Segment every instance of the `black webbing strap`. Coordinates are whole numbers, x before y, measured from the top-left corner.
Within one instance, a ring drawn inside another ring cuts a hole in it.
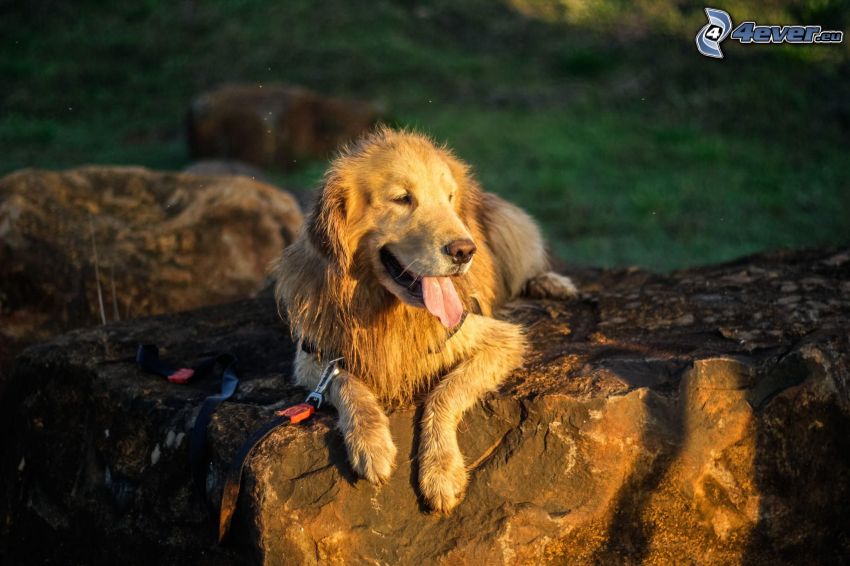
[[[191,379],[204,375],[219,363],[223,368],[220,393],[207,397],[203,403],[191,431],[189,446],[189,457],[192,476],[196,491],[204,500],[206,496],[207,440],[207,429],[213,413],[218,406],[234,394],[239,382],[236,372],[237,357],[227,352],[206,358],[193,368],[184,368],[176,369],[160,359],[157,345],[139,345],[136,358],[137,363],[144,371],[162,376],[172,383],[188,383]]]
[[[257,430],[243,443],[234,457],[228,470],[223,488],[219,516],[218,541],[222,543],[229,530],[231,521],[236,508],[240,490],[242,473],[246,462],[250,457],[256,447],[260,443],[276,429],[291,422],[289,416],[279,416],[265,424]]]
[[[220,393],[207,397],[201,407],[192,429],[189,446],[190,452],[190,461],[195,485],[201,496],[206,497],[206,483],[208,459],[207,454],[207,429],[213,413],[221,403],[233,395],[239,382],[235,369],[238,360],[234,355],[225,353],[215,357],[216,362],[224,366],[222,377]]]
[[[158,348],[154,345],[140,345],[137,352],[136,361],[143,370],[163,376],[173,383],[186,383],[195,377],[206,373],[217,364],[223,365],[221,392],[206,398],[193,425],[189,449],[193,480],[200,496],[206,499],[207,430],[212,414],[220,403],[232,396],[239,383],[235,370],[237,357],[228,353],[216,355],[203,360],[194,368],[175,368],[160,359]],[[218,538],[221,543],[228,532],[237,505],[244,466],[257,446],[269,435],[283,425],[298,423],[307,419],[321,406],[325,389],[338,371],[336,366],[343,361],[339,358],[330,362],[323,373],[317,388],[308,395],[307,401],[276,412],[275,417],[253,433],[240,447],[233,459],[226,475],[219,512]]]

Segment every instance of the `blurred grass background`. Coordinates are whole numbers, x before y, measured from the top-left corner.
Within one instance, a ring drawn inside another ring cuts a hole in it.
[[[303,85],[326,94],[358,97],[380,104],[397,124],[414,126],[447,143],[474,166],[484,186],[525,207],[539,219],[557,254],[569,262],[607,266],[638,265],[661,270],[725,260],[766,248],[850,242],[850,50],[847,43],[837,46],[743,46],[724,42],[725,60],[711,60],[697,54],[693,36],[706,23],[702,5],[670,0],[549,0],[396,2],[189,0],[128,2],[31,0],[27,2],[0,0],[0,175],[21,167],[63,168],[86,163],[135,164],[177,170],[189,162],[183,131],[185,113],[193,96],[224,81],[283,82]],[[847,32],[850,3],[836,0],[775,0],[759,3],[712,0],[711,6],[728,10],[736,23],[752,18],[763,24],[817,24]],[[281,186],[314,186],[326,165],[315,161],[294,173],[271,172]]]

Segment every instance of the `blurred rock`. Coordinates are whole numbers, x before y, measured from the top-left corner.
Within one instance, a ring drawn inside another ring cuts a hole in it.
[[[304,88],[275,84],[260,85],[250,84],[227,84],[199,96],[191,105],[188,120],[188,133],[190,152],[194,158],[206,158],[210,157],[242,161],[263,167],[295,168],[300,160],[326,158],[342,144],[360,135],[377,123],[380,113],[367,102],[324,96]]]
[[[239,175],[268,184],[277,185],[269,177],[266,171],[253,165],[239,161],[225,160],[201,160],[192,163],[184,168],[182,172],[197,174],[226,176]],[[315,200],[315,189],[302,186],[287,185],[286,189],[296,200],[303,210],[307,210],[311,208]]]
[[[240,176],[247,177],[253,180],[268,184],[272,184],[264,170],[248,163],[232,160],[225,160],[207,159],[193,162],[182,169],[182,172],[198,175],[231,176]]]
[[[379,489],[352,475],[331,409],[304,425],[285,428],[271,435],[250,461],[229,546],[216,547],[203,502],[192,495],[185,444],[197,407],[217,387],[213,379],[179,387],[137,370],[131,359],[137,342],[157,341],[168,358],[190,364],[201,352],[231,350],[240,357],[242,382],[235,398],[219,407],[211,424],[208,499],[218,502],[223,471],[241,442],[272,415],[271,402],[302,400],[304,393],[288,384],[294,346],[270,296],[181,314],[114,324],[63,336],[22,353],[0,414],[11,441],[2,445],[3,485],[8,485],[4,524],[7,557],[70,563],[241,563],[538,564],[677,563],[726,564],[841,563],[850,553],[850,340],[849,249],[757,255],[734,263],[660,276],[633,270],[584,270],[573,274],[592,299],[579,302],[519,301],[501,314],[527,326],[532,347],[525,365],[463,420],[458,435],[472,475],[467,496],[451,516],[427,515],[417,497],[413,456],[415,408],[400,408],[391,414],[392,433],[399,447],[398,467],[389,483]],[[778,300],[792,292],[801,298],[792,306]]]
[[[267,264],[293,239],[302,222],[301,210],[291,195],[270,186],[241,177],[200,176],[176,173],[161,173],[133,167],[85,167],[61,172],[22,170],[0,179],[0,351],[10,355],[22,345],[67,329],[101,323],[98,282],[107,321],[189,309],[251,296],[264,287]],[[95,272],[93,238],[96,245],[99,277]]]

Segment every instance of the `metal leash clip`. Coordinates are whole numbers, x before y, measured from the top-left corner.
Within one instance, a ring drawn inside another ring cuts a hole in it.
[[[339,363],[344,359],[341,357],[330,361],[323,371],[316,387],[310,392],[304,402],[309,404],[318,410],[321,406],[324,400],[324,394],[332,379],[339,374]]]

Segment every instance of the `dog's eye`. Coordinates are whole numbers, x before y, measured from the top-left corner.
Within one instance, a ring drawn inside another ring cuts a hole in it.
[[[403,194],[399,195],[392,198],[392,201],[397,204],[408,206],[412,204],[413,200],[412,201],[412,197],[408,192]]]
[[[450,194],[448,198],[449,202],[452,202],[454,198],[454,193],[453,193],[451,194]]]

